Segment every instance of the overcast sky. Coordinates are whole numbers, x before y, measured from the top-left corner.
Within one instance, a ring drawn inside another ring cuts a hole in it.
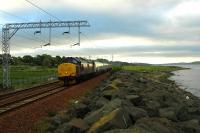
[[[62,35],[63,32],[68,30],[67,28],[59,29],[53,29],[51,46],[41,48],[40,46],[48,43],[48,29],[42,29],[42,34],[33,35],[35,30],[27,30],[19,31],[11,40],[11,54],[17,56],[28,55],[47,54],[65,56],[81,56],[94,58],[108,58],[110,61],[113,53],[115,61],[116,60],[131,62],[137,62],[154,63],[158,64],[162,63],[185,62],[200,61],[200,0],[29,0],[52,14],[60,19],[65,21],[70,20],[86,20],[90,23],[91,27],[81,29],[81,46],[70,47],[70,45],[77,43],[78,40],[77,35],[78,33],[76,28],[71,29],[71,34],[67,35]],[[1,0],[0,9],[0,24],[16,22],[34,22],[54,20],[55,19],[42,12],[24,0]]]

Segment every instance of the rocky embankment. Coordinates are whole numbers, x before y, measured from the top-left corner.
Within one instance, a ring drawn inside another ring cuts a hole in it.
[[[191,94],[180,89],[173,82],[166,79],[161,81],[157,79],[147,78],[146,73],[140,73],[128,71],[119,71],[114,74],[97,88],[79,101],[72,101],[72,105],[70,109],[54,116],[48,119],[48,125],[46,130],[47,132],[66,133],[200,133],[200,100]]]

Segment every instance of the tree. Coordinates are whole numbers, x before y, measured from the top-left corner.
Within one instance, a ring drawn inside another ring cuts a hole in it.
[[[33,57],[29,55],[25,55],[24,57],[23,55],[22,61],[26,64],[30,65],[34,64],[33,61],[34,61]]]
[[[42,66],[44,66],[51,67],[52,66],[51,61],[49,58],[44,58],[42,62]]]

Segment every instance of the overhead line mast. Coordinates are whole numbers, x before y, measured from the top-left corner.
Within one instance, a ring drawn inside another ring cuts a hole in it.
[[[9,88],[11,87],[10,74],[9,64],[10,60],[10,44],[9,42],[12,37],[16,34],[18,30],[23,29],[27,29],[44,28],[55,28],[72,27],[79,27],[77,28],[84,27],[88,27],[90,26],[88,22],[89,21],[51,21],[49,22],[39,22],[21,23],[9,23],[4,25],[2,29],[2,53],[3,57],[2,61],[3,75],[3,88]]]

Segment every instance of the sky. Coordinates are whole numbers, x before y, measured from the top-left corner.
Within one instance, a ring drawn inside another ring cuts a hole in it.
[[[48,43],[49,29],[42,29],[42,33],[34,35],[35,31],[41,29],[33,29],[19,30],[16,34],[10,41],[10,49],[13,56],[48,54],[54,56],[58,55],[63,56],[77,56],[90,58],[94,59],[99,58],[105,58],[109,60],[119,61],[148,63],[157,64],[168,63],[185,62],[200,61],[200,0],[55,0],[29,0],[43,9],[47,11],[63,21],[86,20],[90,23],[90,27],[81,28],[81,46],[70,46],[78,42],[78,32],[77,28],[70,28],[70,34],[63,35],[62,33],[69,30],[68,28],[56,29],[52,29],[52,37],[51,46],[42,47],[40,46]],[[26,22],[53,21],[57,21],[56,19],[39,10],[24,0],[0,0],[0,24]]]

